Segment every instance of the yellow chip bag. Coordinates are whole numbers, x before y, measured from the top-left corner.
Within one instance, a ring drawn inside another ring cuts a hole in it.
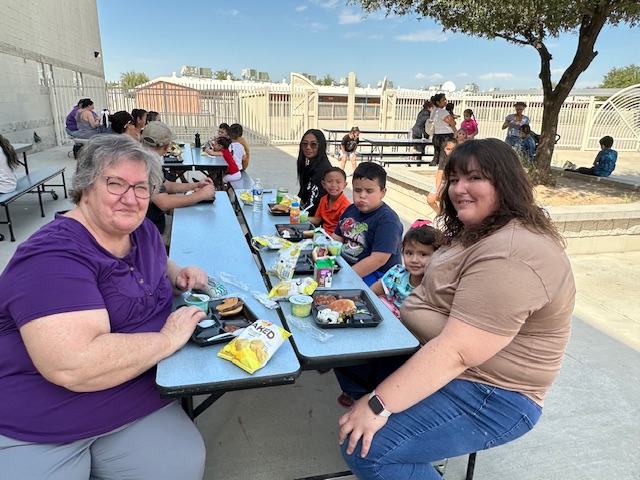
[[[263,367],[280,346],[291,334],[279,326],[265,320],[257,320],[248,327],[237,337],[219,351],[218,356],[231,362],[251,374]]]

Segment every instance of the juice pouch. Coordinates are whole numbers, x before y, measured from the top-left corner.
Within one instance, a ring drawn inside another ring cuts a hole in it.
[[[242,333],[219,351],[218,356],[231,362],[251,374],[265,366],[268,361],[280,346],[291,334],[279,326],[265,320],[257,320],[248,327],[246,327]]]

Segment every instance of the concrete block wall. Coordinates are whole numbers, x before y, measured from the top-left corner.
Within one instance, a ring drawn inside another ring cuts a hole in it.
[[[78,89],[72,96],[76,101],[64,107],[65,112],[61,114],[55,100],[54,90],[57,85],[73,85],[74,78],[81,73],[84,86],[104,85],[104,70],[101,56],[96,58],[95,52],[102,52],[96,0],[0,0],[0,93],[0,133],[16,143],[32,143],[35,131],[44,141],[33,146],[36,151],[58,144],[60,139],[60,122],[77,101],[84,96],[82,89]],[[52,72],[52,79],[48,76],[48,71]]]

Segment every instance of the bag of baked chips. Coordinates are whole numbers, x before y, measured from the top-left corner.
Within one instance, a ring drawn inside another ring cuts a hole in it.
[[[231,362],[251,374],[265,366],[268,361],[280,346],[291,334],[279,326],[265,320],[257,320],[248,327],[237,337],[219,351],[218,356]]]

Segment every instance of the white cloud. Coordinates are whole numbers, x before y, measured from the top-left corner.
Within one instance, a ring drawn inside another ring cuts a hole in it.
[[[479,76],[480,79],[510,79],[514,77],[514,75],[510,73],[505,73],[495,72],[497,73],[492,73],[484,74]]]
[[[299,6],[295,8],[295,10],[300,12],[306,10],[307,8],[307,6],[305,5],[301,5],[303,6]]]
[[[232,16],[237,16],[240,12],[237,10],[232,10],[228,13]]]
[[[395,36],[395,40],[401,41],[416,42],[443,42],[447,40],[446,36],[443,32],[432,30],[425,30],[419,32]]]
[[[347,10],[343,10],[340,14],[338,23],[341,25],[352,24],[356,24],[362,22],[363,19],[361,15],[357,13],[353,13]]]
[[[327,9],[331,9],[335,8],[338,4],[338,0],[313,0],[312,3],[319,7]]]
[[[467,77],[469,76],[468,73],[464,72],[462,72],[455,75],[458,77]]]
[[[312,31],[320,31],[325,29],[328,28],[328,25],[322,23],[316,22],[312,22],[314,23],[308,24],[308,28]]]
[[[559,75],[563,74],[566,69],[566,68],[561,67],[559,68],[551,69],[550,72],[553,75]]]
[[[423,73],[418,73],[413,77],[416,79],[421,80],[428,79],[434,81],[440,80],[444,78],[445,78],[444,75],[437,73],[428,75]]]

